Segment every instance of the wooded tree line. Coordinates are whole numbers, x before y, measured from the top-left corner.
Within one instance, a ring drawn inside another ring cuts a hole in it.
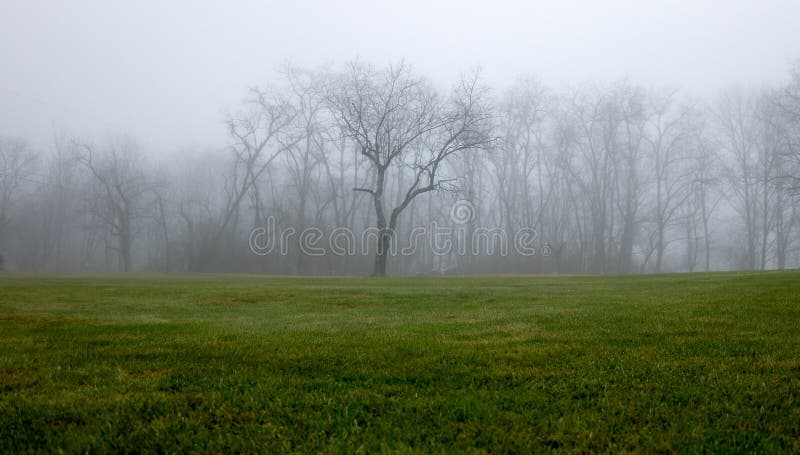
[[[50,147],[34,148],[22,138],[0,137],[0,251],[5,268],[46,272],[155,271],[211,271],[295,274],[405,274],[531,272],[594,273],[635,273],[797,267],[800,262],[800,64],[791,69],[785,85],[757,90],[731,89],[710,100],[688,98],[676,90],[646,88],[627,80],[555,90],[532,78],[519,78],[508,90],[490,90],[475,72],[467,73],[449,89],[440,88],[405,64],[381,68],[355,61],[337,70],[285,67],[269,86],[253,89],[235,113],[224,120],[230,143],[226,148],[153,156],[128,137],[91,138],[56,134]],[[535,255],[486,248],[479,254],[442,253],[424,247],[407,254],[392,254],[390,244],[408,245],[424,226],[449,227],[452,244],[466,241],[482,230],[486,244],[502,242],[494,227],[511,237],[524,228],[535,230]],[[282,236],[281,247],[263,256],[251,251],[251,233],[271,217]],[[305,247],[315,237],[345,239],[345,229],[369,254],[339,254],[326,242],[316,243],[326,254],[310,255]],[[472,213],[461,223],[451,217],[454,202],[467,200]]]

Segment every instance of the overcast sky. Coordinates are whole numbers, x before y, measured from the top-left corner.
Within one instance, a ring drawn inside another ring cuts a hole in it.
[[[442,85],[450,84],[461,71],[480,64],[489,83],[501,89],[520,74],[535,74],[552,87],[589,80],[608,81],[626,76],[641,84],[679,86],[691,94],[709,96],[731,85],[760,86],[784,80],[790,63],[800,57],[800,0],[572,1],[467,1],[463,0],[345,1],[226,1],[0,0],[0,135],[24,137],[43,147],[55,130],[92,139],[123,132],[134,137],[154,154],[189,146],[214,146],[226,143],[222,121],[227,111],[235,110],[249,86],[260,85],[274,77],[276,68],[287,59],[303,66],[345,61],[357,56],[381,65],[403,59]]]

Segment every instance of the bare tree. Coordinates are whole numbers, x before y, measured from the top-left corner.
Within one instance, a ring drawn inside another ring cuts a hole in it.
[[[126,272],[132,271],[132,247],[134,236],[134,224],[136,220],[147,217],[145,198],[152,194],[153,185],[147,174],[138,145],[128,139],[118,139],[106,147],[98,148],[86,142],[76,142],[79,162],[89,171],[93,184],[93,191],[88,202],[90,214],[105,227],[105,232],[113,242],[109,247],[118,254],[119,269]]]
[[[24,184],[34,174],[37,155],[29,149],[28,142],[18,139],[6,139],[0,138],[0,270],[3,266],[4,261],[3,254],[5,235],[10,219],[10,212]]]
[[[357,143],[361,154],[368,160],[375,175],[374,186],[353,188],[371,195],[376,217],[376,226],[380,234],[375,256],[373,275],[382,276],[386,274],[387,257],[399,216],[417,196],[441,188],[442,181],[439,176],[443,162],[450,156],[456,153],[489,147],[492,142],[491,110],[487,102],[485,90],[479,85],[477,73],[463,78],[448,98],[444,100],[427,81],[414,75],[409,66],[402,64],[379,71],[355,61],[335,82],[328,95],[329,105],[336,119],[349,137]],[[388,172],[393,165],[411,173],[411,183],[399,189],[401,196],[398,205],[388,206],[386,194]]]
[[[563,116],[560,120],[562,159],[562,165],[575,185],[573,205],[576,212],[575,218],[580,224],[580,246],[581,255],[586,255],[591,270],[597,273],[606,273],[608,269],[608,261],[609,239],[613,230],[613,200],[615,192],[616,176],[617,130],[622,117],[618,113],[618,107],[609,94],[597,87],[589,87],[570,93],[565,103]]]
[[[693,124],[689,118],[692,112],[689,106],[675,106],[675,91],[671,92],[654,94],[653,103],[654,114],[651,123],[651,133],[647,139],[650,144],[651,161],[653,172],[653,182],[655,186],[655,197],[652,218],[654,226],[655,272],[661,272],[666,248],[672,240],[667,236],[667,231],[672,225],[679,210],[690,196],[691,174],[687,165],[690,150],[689,142],[693,136],[690,129]]]
[[[498,222],[510,233],[523,226],[541,230],[543,222],[542,217],[551,193],[546,188],[544,160],[545,145],[545,128],[550,100],[548,90],[535,77],[520,78],[504,95],[499,103],[498,129],[502,140],[488,161],[489,170],[496,193],[495,203],[498,213]],[[513,264],[516,271],[523,264]]]
[[[628,273],[632,270],[633,256],[633,247],[635,243],[643,195],[643,179],[641,167],[644,159],[647,127],[651,114],[646,98],[647,94],[641,87],[634,86],[626,83],[617,86],[614,94],[621,119],[619,136],[620,150],[619,154],[620,158],[617,163],[618,170],[617,209],[620,213],[621,221],[621,231],[619,236],[618,269],[619,273]]]
[[[247,194],[252,192],[256,214],[256,220],[260,220],[261,197],[258,191],[258,181],[275,159],[291,147],[297,139],[293,139],[286,134],[296,115],[296,111],[283,95],[272,90],[252,89],[250,98],[245,101],[246,112],[227,118],[226,125],[233,142],[231,148],[235,157],[231,173],[227,177],[227,198],[217,236],[219,240],[227,228],[237,222],[241,203]]]
[[[784,143],[782,162],[785,166],[781,173],[781,178],[786,181],[785,184],[796,194],[800,194],[800,59],[792,67],[790,72],[791,78],[789,82],[769,95],[769,99],[777,108],[781,116],[781,133]]]
[[[75,270],[70,265],[76,261],[69,261],[70,245],[70,233],[74,228],[80,212],[80,198],[78,174],[78,164],[69,138],[63,134],[55,134],[52,151],[45,155],[46,161],[42,169],[41,184],[37,184],[35,205],[37,213],[38,237],[32,246],[37,253],[36,268],[41,271],[50,270]]]
[[[215,150],[210,150],[189,159],[173,176],[175,196],[175,211],[180,220],[180,231],[174,236],[180,246],[180,268],[191,271],[203,271],[208,270],[216,253],[215,238],[219,231],[219,212],[225,201],[223,174],[218,170],[227,164],[224,157]]]
[[[283,72],[289,86],[290,103],[296,115],[292,133],[294,137],[285,155],[292,188],[297,198],[295,214],[295,227],[301,234],[307,227],[307,213],[313,194],[315,182],[320,180],[319,166],[324,162],[325,142],[322,121],[324,99],[321,88],[323,77],[318,73],[287,66]],[[294,264],[295,273],[307,273],[305,260],[307,256],[301,251],[300,244],[303,240],[298,234],[297,243],[296,260]],[[323,205],[336,200],[327,198]]]
[[[690,195],[686,202],[687,250],[687,267],[688,271],[694,271],[702,244],[704,271],[711,271],[712,243],[713,229],[711,225],[712,218],[723,199],[720,182],[719,157],[708,134],[705,121],[698,118],[699,123],[693,130],[693,152],[689,167],[691,175]]]

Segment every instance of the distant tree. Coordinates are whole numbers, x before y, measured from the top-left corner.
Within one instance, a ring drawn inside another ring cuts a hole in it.
[[[648,138],[655,196],[654,204],[651,211],[654,228],[653,232],[655,260],[655,272],[661,272],[666,248],[674,238],[668,238],[668,230],[673,224],[680,209],[691,195],[692,174],[688,166],[691,148],[691,140],[696,136],[692,134],[692,127],[696,124],[691,116],[694,110],[687,106],[677,106],[675,100],[675,92],[653,94],[653,113]]]
[[[295,120],[291,133],[292,139],[287,142],[289,146],[286,155],[286,168],[296,200],[294,225],[298,232],[302,232],[308,227],[307,213],[315,188],[320,182],[322,171],[320,165],[324,163],[325,147],[323,116],[324,99],[321,87],[324,74],[288,66],[283,71],[289,87],[289,101],[295,114]],[[294,273],[307,274],[306,255],[301,251],[300,243],[304,240],[298,235],[296,241],[296,257]]]
[[[26,230],[29,234],[34,228],[38,234],[38,238],[34,239],[28,249],[37,252],[35,267],[40,271],[51,269],[59,270],[72,269],[69,265],[75,266],[78,261],[74,261],[69,257],[72,250],[70,235],[80,214],[79,168],[71,141],[65,134],[54,134],[51,151],[44,156],[45,161],[41,169],[41,183],[37,184],[35,201],[30,206],[38,214],[33,218],[36,225]]]
[[[643,163],[646,159],[646,145],[648,141],[647,128],[653,114],[650,103],[647,102],[647,93],[643,88],[624,82],[616,86],[613,93],[620,121],[618,135],[619,158],[616,163],[617,187],[615,191],[620,222],[617,272],[628,273],[632,270],[633,260],[633,249],[638,231],[646,180],[642,172]]]
[[[757,172],[756,168],[757,158],[756,144],[758,124],[755,108],[756,99],[741,90],[731,90],[724,93],[717,102],[714,110],[715,118],[718,128],[717,136],[720,149],[725,152],[723,169],[728,191],[726,196],[731,205],[737,212],[744,227],[743,235],[744,239],[740,262],[737,266],[751,270],[756,269],[758,253],[758,186],[756,180]]]
[[[767,266],[768,256],[774,257],[776,268],[785,269],[787,258],[794,240],[793,235],[798,216],[800,173],[800,157],[795,148],[799,144],[794,137],[799,133],[795,131],[800,125],[773,101],[774,92],[766,92],[761,95],[757,107],[757,116],[760,124],[758,141],[758,178],[761,200],[760,223],[762,227],[760,242],[760,260],[762,268]]]
[[[138,219],[151,216],[146,210],[150,204],[145,200],[153,195],[154,186],[144,166],[143,157],[137,145],[129,139],[120,139],[100,149],[86,142],[76,142],[78,160],[89,171],[92,189],[88,202],[88,209],[93,218],[99,222],[114,241],[109,247],[118,254],[120,270],[127,272],[132,269],[132,246],[134,234],[134,222]]]
[[[215,244],[219,244],[224,234],[238,222],[242,202],[248,194],[253,202],[256,221],[260,223],[262,200],[258,183],[275,159],[291,148],[299,138],[288,133],[298,113],[284,94],[274,90],[264,89],[251,89],[251,95],[245,102],[245,109],[241,113],[229,116],[225,123],[232,142],[231,146],[234,156],[233,166],[226,178],[226,199],[220,224],[216,236]]]
[[[19,139],[6,139],[0,138],[0,269],[4,264],[3,251],[6,231],[9,225],[12,206],[17,203],[17,198],[26,181],[34,174],[37,155],[31,151],[27,142]]]
[[[563,103],[563,110],[559,123],[559,137],[561,153],[561,164],[568,173],[573,187],[571,194],[576,213],[574,217],[579,226],[578,241],[581,259],[580,271],[584,271],[584,266],[596,273],[608,273],[609,267],[610,237],[614,230],[614,210],[617,179],[616,172],[618,161],[618,133],[622,120],[616,100],[612,93],[599,87],[585,87],[569,94]]]
[[[208,271],[218,257],[217,246],[220,231],[220,212],[226,201],[225,197],[223,173],[219,171],[228,163],[225,155],[216,150],[210,150],[198,153],[197,157],[190,159],[174,173],[172,181],[173,185],[174,211],[179,219],[175,224],[179,227],[174,237],[176,246],[180,251],[180,267],[189,271]]]
[[[772,92],[769,99],[777,108],[781,119],[780,130],[784,141],[783,158],[782,162],[786,164],[781,176],[788,181],[789,188],[797,194],[800,193],[800,60],[798,60],[790,70],[790,81],[782,87]]]
[[[545,147],[545,128],[550,100],[548,90],[536,78],[520,78],[504,95],[498,104],[499,134],[502,140],[495,153],[491,154],[486,170],[491,179],[496,191],[496,204],[500,224],[509,232],[514,232],[523,226],[542,230],[544,222],[542,217],[552,194],[552,187],[546,189],[544,156]],[[519,270],[520,264],[515,264],[514,270]],[[468,199],[474,201],[474,192]]]
[[[790,214],[787,220],[780,219],[788,212],[785,182],[788,177],[786,170],[790,168],[789,163],[784,161],[784,148],[775,105],[769,102],[765,93],[736,91],[728,93],[721,99],[717,109],[717,119],[720,131],[721,148],[727,152],[724,168],[728,183],[728,199],[744,224],[744,250],[740,256],[740,263],[736,266],[751,269],[765,269],[768,265],[778,240],[778,262],[783,263],[781,257],[786,251],[794,215]]]
[[[716,211],[723,198],[720,187],[719,157],[710,137],[705,121],[699,119],[693,130],[692,150],[692,157],[689,166],[691,175],[690,196],[685,203],[684,218],[686,230],[687,256],[687,271],[694,271],[702,248],[704,269],[706,272],[711,270],[712,239],[713,229],[711,225],[712,216]]]

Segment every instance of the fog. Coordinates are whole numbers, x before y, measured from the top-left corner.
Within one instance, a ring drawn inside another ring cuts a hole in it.
[[[535,74],[552,85],[614,80],[625,75],[644,85],[673,85],[702,96],[732,85],[757,86],[776,82],[785,76],[785,67],[800,54],[796,28],[800,15],[800,5],[795,1],[521,2],[437,2],[308,1],[288,2],[199,2],[11,1],[0,4],[0,100],[0,132],[47,143],[52,129],[96,134],[124,131],[135,136],[151,150],[167,151],[187,145],[224,145],[225,139],[220,117],[240,101],[246,88],[272,80],[276,68],[287,59],[304,66],[349,60],[357,56],[382,65],[405,59],[422,73],[446,85],[463,70],[480,64],[492,85],[507,86],[518,74]]]
[[[503,229],[511,252],[431,251],[388,254],[389,274],[520,272],[618,273],[797,267],[800,225],[797,196],[798,78],[800,4],[792,1],[644,2],[354,2],[7,2],[0,5],[0,148],[4,160],[0,247],[5,268],[42,271],[244,271],[309,274],[382,274],[374,250],[408,241],[414,227],[424,227],[428,239],[437,227],[447,227],[456,248],[479,229]],[[402,143],[379,122],[360,127],[349,122],[382,118],[372,102],[352,110],[361,86],[373,101],[396,100],[404,106],[391,120],[407,132],[424,117],[430,127]],[[303,250],[297,238],[269,253],[252,242],[287,229],[318,229],[328,246],[322,258]],[[330,233],[346,227],[366,254],[332,254]],[[513,236],[526,229],[535,234],[531,254],[514,251]],[[386,90],[393,81],[415,87],[402,95]],[[372,227],[391,236],[363,237]]]

